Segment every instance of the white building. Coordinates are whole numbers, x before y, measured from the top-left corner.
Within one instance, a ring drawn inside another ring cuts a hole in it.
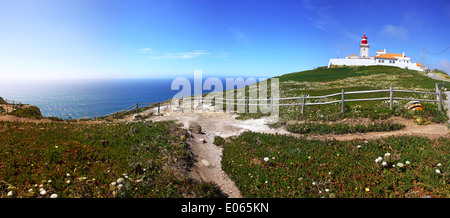
[[[335,65],[340,66],[362,66],[379,65],[394,66],[413,70],[422,71],[424,70],[424,66],[418,63],[412,63],[410,58],[404,55],[404,51],[402,54],[388,53],[387,54],[386,49],[376,52],[375,56],[369,57],[369,45],[367,41],[367,38],[364,33],[360,46],[360,53],[359,57],[353,54],[345,58],[339,59],[340,58],[334,59],[330,59],[328,67]]]

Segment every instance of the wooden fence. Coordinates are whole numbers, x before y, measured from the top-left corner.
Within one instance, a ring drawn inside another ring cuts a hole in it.
[[[292,97],[260,99],[255,99],[245,98],[237,99],[233,98],[229,99],[216,97],[202,97],[204,98],[197,97],[197,99],[191,97],[192,102],[198,101],[198,105],[202,104],[207,100],[216,108],[216,104],[220,102],[223,105],[233,105],[233,112],[234,110],[234,105],[245,106],[245,112],[249,113],[249,106],[266,106],[270,107],[270,111],[272,114],[274,106],[301,106],[301,114],[305,113],[306,107],[316,105],[323,105],[340,103],[342,112],[345,113],[345,102],[374,101],[385,100],[389,100],[389,106],[391,111],[393,109],[394,101],[395,100],[417,101],[438,103],[438,110],[442,112],[442,91],[439,87],[439,83],[436,83],[436,91],[434,92],[394,89],[392,86],[388,89],[357,91],[352,91],[346,92],[344,88],[340,93],[337,93],[320,96],[310,96],[304,95],[297,97]],[[395,97],[394,94],[399,92],[410,93],[436,95],[436,100],[424,99],[407,98]],[[389,97],[371,98],[347,99],[346,96],[356,94],[379,93],[385,93],[389,93]],[[138,111],[140,104],[141,106],[157,104],[158,109],[158,113],[160,113],[161,102],[157,102],[155,103],[136,103],[114,114],[117,114],[134,110]],[[310,99],[323,99],[336,96],[340,96],[341,100],[336,100],[324,102],[306,102]],[[274,105],[274,101],[293,100],[298,100],[301,99],[301,103],[284,103]],[[179,99],[178,107],[181,105],[181,99]],[[249,103],[255,101],[257,103]],[[262,104],[261,102],[266,102]]]

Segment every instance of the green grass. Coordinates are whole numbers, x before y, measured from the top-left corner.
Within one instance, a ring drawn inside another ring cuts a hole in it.
[[[310,123],[294,124],[289,124],[286,126],[288,131],[290,132],[302,134],[341,134],[356,133],[377,132],[381,132],[399,130],[406,126],[403,124],[398,124],[390,122],[375,122],[369,125],[357,124],[354,125],[338,123],[334,124]]]
[[[443,138],[434,140],[423,137],[415,137],[409,136],[385,138],[372,141],[327,141],[309,140],[287,136],[246,132],[236,137],[232,137],[224,143],[222,165],[224,170],[235,182],[244,197],[268,198],[341,197],[347,198],[360,197],[378,198],[411,197],[423,197],[428,195],[432,197],[450,197],[450,160],[449,156],[450,148],[450,140]],[[374,161],[381,156],[386,163],[386,167]],[[391,153],[389,161],[383,157],[386,153]],[[440,174],[436,173],[436,169],[440,169]],[[269,159],[266,163],[264,157]]]
[[[0,122],[0,197],[5,197],[9,191],[13,191],[16,197],[48,197],[54,193],[63,198],[82,197],[94,198],[131,197],[137,198],[150,197],[221,197],[220,188],[211,183],[199,183],[189,178],[188,173],[189,166],[193,164],[192,157],[184,140],[186,132],[172,122],[140,123],[79,124],[67,122],[39,123]],[[122,187],[114,183],[120,178],[124,179]],[[41,186],[48,193],[43,196],[39,195]]]
[[[39,108],[35,106],[31,106],[27,107],[22,107],[18,108],[8,114],[13,115],[18,117],[35,118],[39,119],[43,117],[41,113]]]

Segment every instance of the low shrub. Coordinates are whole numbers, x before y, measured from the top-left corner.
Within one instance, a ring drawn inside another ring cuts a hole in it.
[[[23,107],[16,109],[11,112],[8,113],[11,115],[13,115],[19,117],[35,118],[39,118],[38,119],[43,117],[41,113],[39,108],[35,106],[29,106],[27,107]]]
[[[389,122],[385,122],[377,123],[373,123],[368,125],[358,124],[353,125],[340,123],[334,124],[309,123],[295,124],[288,124],[286,127],[289,132],[297,133],[302,134],[341,134],[356,133],[377,132],[392,131],[401,129],[406,126],[403,124],[398,124]]]

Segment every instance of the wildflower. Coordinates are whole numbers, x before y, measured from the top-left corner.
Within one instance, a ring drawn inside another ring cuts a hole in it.
[[[113,186],[116,186],[116,182],[113,182],[109,185]]]
[[[389,153],[386,153],[385,156],[388,157],[392,154]]]
[[[316,185],[316,183],[314,182],[312,182],[312,185]]]
[[[40,195],[45,195],[47,193],[46,190],[42,189],[41,188]]]
[[[267,158],[266,156],[264,159],[265,162],[268,162],[269,160],[268,156]]]
[[[357,145],[357,148],[361,148],[361,145]]]
[[[120,179],[117,179],[116,183],[117,181],[117,184],[119,184],[123,183],[124,179],[122,178],[118,178]]]
[[[329,189],[325,189],[325,192],[329,192]]]
[[[58,149],[58,146],[55,146],[56,149]]]
[[[441,166],[441,163],[438,163],[437,165],[438,167]]]
[[[384,160],[382,163],[382,166],[386,166],[387,164]]]
[[[397,163],[397,165],[400,169],[401,168],[405,165],[402,163]]]
[[[66,177],[70,177],[71,175],[72,174],[68,173],[67,172]]]
[[[371,190],[369,188],[365,188],[366,193],[367,192]]]
[[[404,162],[408,165],[411,163],[408,161]]]
[[[7,194],[8,197],[12,197],[14,194],[14,192],[13,191],[9,191]]]
[[[435,172],[439,174],[442,172],[438,169],[436,169]]]
[[[57,198],[59,196],[57,194],[53,194],[49,197],[52,198]]]
[[[66,183],[69,184],[71,183],[71,180],[67,180]]]
[[[375,161],[377,163],[381,161],[382,161],[382,157],[378,157]]]

